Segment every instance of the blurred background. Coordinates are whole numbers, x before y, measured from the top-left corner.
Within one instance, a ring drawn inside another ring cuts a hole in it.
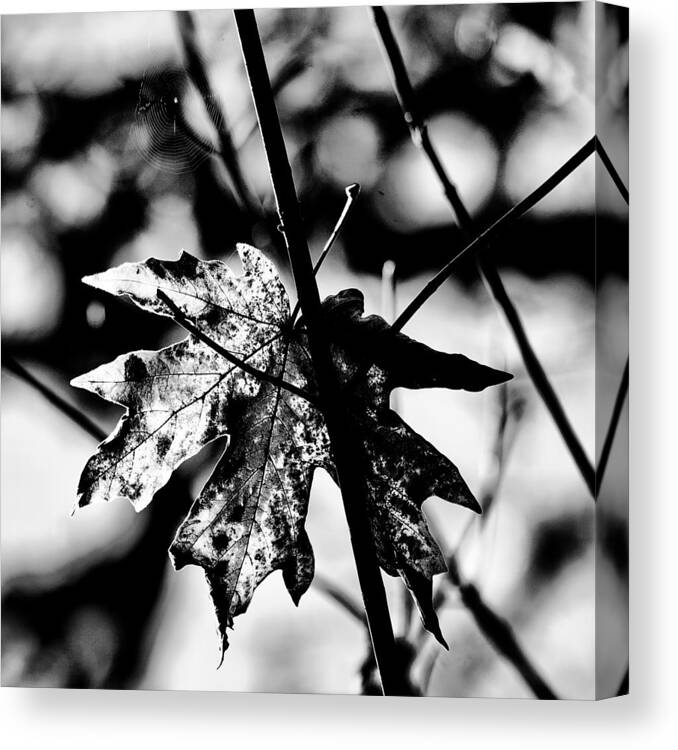
[[[175,488],[138,516],[122,502],[89,507],[71,516],[79,473],[95,446],[94,439],[40,395],[12,363],[17,362],[108,432],[120,416],[118,409],[67,385],[72,377],[129,350],[157,348],[183,336],[176,326],[80,284],[81,277],[127,261],[176,257],[182,247],[199,257],[234,260],[234,242],[251,241],[273,256],[294,296],[276,223],[271,188],[230,11],[200,11],[187,18],[169,12],[6,16],[2,18],[2,685],[354,693],[370,690],[365,627],[341,600],[360,600],[340,497],[328,476],[316,473],[308,525],[317,560],[318,581],[295,609],[277,573],[266,580],[237,624],[222,668],[212,604],[199,568],[172,572],[166,551],[174,531],[218,456],[219,445],[189,462]],[[401,416],[456,463],[486,510],[482,519],[432,498],[424,505],[438,538],[492,609],[508,621],[531,662],[560,697],[591,698],[598,689],[614,693],[626,669],[628,586],[625,408],[598,506],[601,533],[596,534],[592,498],[525,371],[513,340],[469,258],[461,260],[454,275],[407,325],[406,333],[444,351],[457,351],[516,375],[509,385],[480,394],[441,391],[396,393]],[[592,2],[392,7],[387,9],[434,141],[478,227],[487,226],[542,182],[597,131],[627,185],[628,31],[625,12],[609,6],[596,19]],[[362,193],[318,279],[322,295],[353,285],[364,291],[367,311],[392,317],[464,242],[431,169],[409,138],[367,8],[257,10],[258,20],[312,249],[317,257],[342,208],[347,184],[360,182]],[[598,452],[627,356],[628,213],[615,187],[592,157],[516,225],[493,252],[534,345],[590,458]],[[418,690],[428,695],[532,697],[528,686],[481,632],[449,580],[435,584],[448,653],[417,629],[397,581],[387,579],[392,616]],[[218,130],[230,135],[255,212],[242,202],[225,167]],[[195,51],[212,87],[206,96],[195,83]],[[395,284],[381,284],[384,262],[394,262]]]

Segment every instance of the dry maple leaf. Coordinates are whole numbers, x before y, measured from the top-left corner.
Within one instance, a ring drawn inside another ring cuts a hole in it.
[[[323,467],[334,477],[330,443],[320,409],[303,320],[292,323],[288,296],[274,267],[256,248],[238,245],[244,273],[236,277],[223,261],[199,261],[185,252],[177,262],[150,261],[124,265],[84,279],[86,283],[113,294],[124,295],[146,310],[175,318],[191,332],[185,340],[161,350],[129,353],[71,382],[127,408],[113,434],[101,444],[82,472],[79,505],[125,496],[138,510],[146,506],[182,462],[216,438],[229,436],[229,444],[176,536],[170,551],[177,568],[190,563],[204,567],[215,605],[224,649],[234,617],[245,611],[258,584],[278,568],[296,604],[313,579],[313,552],[304,528],[313,471]],[[444,643],[431,602],[431,576],[445,570],[444,560],[421,511],[422,502],[433,495],[478,511],[479,507],[455,466],[388,408],[389,392],[395,387],[442,387],[478,390],[511,377],[460,356],[439,353],[395,331],[377,316],[363,317],[362,295],[356,290],[345,290],[322,303],[337,374],[363,448],[371,528],[380,564],[388,574],[402,576],[417,601],[425,626]]]

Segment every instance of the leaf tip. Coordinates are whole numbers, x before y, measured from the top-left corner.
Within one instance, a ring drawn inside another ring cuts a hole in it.
[[[81,282],[85,284],[93,287],[97,287],[99,278],[102,274],[93,274],[91,275],[86,275],[81,278]]]
[[[225,655],[228,648],[228,640],[224,633],[221,640],[220,653],[219,657],[219,661],[216,668],[218,671],[222,667],[225,659]]]
[[[482,507],[478,501],[473,495],[474,494],[469,493],[466,499],[466,507],[470,510],[482,516],[483,511]]]
[[[72,378],[69,382],[69,386],[80,389],[88,390],[88,381],[85,374],[81,374]]]
[[[183,263],[189,262],[193,264],[197,264],[197,258],[184,248],[180,248],[178,262],[185,262]]]
[[[445,650],[449,652],[450,648],[444,637],[439,627],[437,633],[434,633],[435,638]]]
[[[424,626],[434,637],[443,648],[448,651],[450,650],[449,646],[444,637],[441,629],[437,615],[432,605],[429,609],[429,606],[421,607],[420,612],[422,618],[422,622]]]
[[[501,370],[494,369],[494,371],[497,382],[494,384],[499,385],[508,382],[514,379],[514,374]]]
[[[229,647],[229,642],[227,632],[229,625],[232,629],[232,619],[227,615],[223,618],[221,612],[217,609],[218,630],[220,642],[220,655],[219,662],[217,666],[217,670],[221,668],[224,662],[226,652]]]
[[[505,371],[484,365],[474,363],[476,366],[474,374],[475,378],[475,382],[470,382],[465,385],[465,390],[476,391],[481,391],[488,387],[501,385],[513,379],[514,375]]]

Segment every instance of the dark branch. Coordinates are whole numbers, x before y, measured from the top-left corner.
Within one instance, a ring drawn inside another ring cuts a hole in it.
[[[600,491],[613,444],[616,432],[628,391],[629,383],[629,361],[627,357],[626,363],[620,384],[616,396],[610,421],[601,451],[596,470],[596,498]]]
[[[557,696],[544,680],[531,663],[518,642],[511,626],[488,607],[475,586],[462,580],[454,555],[447,560],[449,578],[453,584],[459,591],[462,602],[474,618],[479,628],[496,649],[500,653],[514,666],[536,697],[540,699],[555,700]]]
[[[623,182],[619,174],[613,164],[607,152],[597,136],[595,137],[596,145],[596,150],[603,163],[624,200],[628,206],[629,200],[629,193],[628,189]]]
[[[548,377],[530,343],[518,312],[509,297],[494,266],[483,262],[484,279],[498,303],[502,308],[512,330],[523,359],[527,372],[551,415],[594,500],[595,498],[595,471],[584,450]]]
[[[418,108],[414,91],[398,44],[393,33],[385,9],[376,5],[372,10],[374,20],[386,59],[389,65],[389,70],[396,94],[400,103],[405,121],[409,128],[414,143],[427,155],[428,159],[443,187],[445,195],[456,213],[462,226],[470,224],[470,217],[446,171],[429,137],[427,125]]]
[[[332,447],[355,560],[376,661],[385,695],[397,693],[401,682],[397,673],[395,645],[386,596],[367,516],[367,492],[364,473],[361,469],[364,459],[357,436],[345,410],[324,328],[321,304],[291,170],[277,113],[254,12],[250,10],[235,10],[234,14],[270,173],[282,231],[285,238],[302,314],[305,319],[309,337],[309,347],[318,382],[322,406]]]
[[[2,366],[36,389],[46,400],[86,432],[100,442],[106,439],[106,432],[91,420],[79,409],[67,401],[54,390],[39,380],[33,375],[11,355],[3,351]]]

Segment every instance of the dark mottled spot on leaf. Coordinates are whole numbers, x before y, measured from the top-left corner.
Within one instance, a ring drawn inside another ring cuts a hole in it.
[[[147,368],[143,360],[134,354],[130,354],[125,363],[125,380],[129,382],[138,382],[144,380],[147,376],[148,373]]]
[[[157,454],[159,459],[163,459],[168,452],[172,444],[172,437],[168,435],[159,435],[156,442],[157,446]]]

